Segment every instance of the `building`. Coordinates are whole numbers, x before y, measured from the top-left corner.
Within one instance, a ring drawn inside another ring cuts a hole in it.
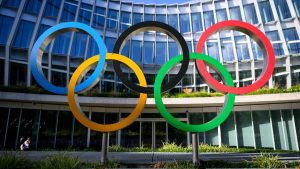
[[[266,87],[288,88],[294,85],[300,84],[300,34],[300,0],[204,0],[188,2],[183,4],[158,5],[154,4],[138,4],[126,2],[99,0],[0,0],[0,85],[11,87],[17,86],[24,87],[37,86],[28,66],[29,52],[39,35],[48,28],[61,22],[74,21],[85,23],[91,26],[98,31],[105,41],[108,51],[112,51],[115,42],[120,33],[131,25],[144,21],[154,20],[167,23],[180,31],[186,40],[190,51],[194,51],[197,42],[202,32],[215,23],[228,19],[240,20],[250,23],[256,26],[266,34],[272,42],[276,55],[276,67],[273,75]],[[0,148],[5,149],[16,149],[21,137],[32,137],[34,147],[38,149],[65,148],[88,148],[101,149],[101,134],[87,129],[77,122],[70,111],[65,96],[42,94],[17,93],[13,91],[0,91]],[[239,96],[232,114],[225,123],[213,130],[199,134],[200,142],[215,145],[223,144],[235,147],[249,147],[294,150],[299,151],[300,141],[300,93],[295,93],[254,96]],[[214,57],[224,64],[230,72],[236,86],[248,86],[260,76],[263,61],[260,49],[252,39],[237,32],[227,31],[215,34],[207,42],[204,52]],[[157,148],[167,141],[187,146],[191,144],[190,133],[182,132],[167,124],[155,107],[153,99],[148,99],[147,105],[141,116],[132,125],[118,132],[110,133],[110,144],[131,147],[143,146]],[[61,35],[51,43],[44,54],[42,63],[45,76],[54,84],[58,86],[66,86],[72,73],[83,60],[96,54],[98,50],[93,39],[81,33],[73,33],[69,32]],[[129,57],[141,66],[146,75],[147,83],[151,85],[159,68],[170,58],[179,54],[179,48],[175,42],[167,36],[158,32],[146,32],[132,37],[122,50],[122,54]],[[188,122],[188,117],[192,116],[200,122],[206,122],[215,117],[222,107],[223,97],[208,98],[165,99],[165,103],[178,119]],[[82,100],[81,104],[88,117],[97,122],[111,123],[127,116],[134,106],[136,99],[127,99],[126,103],[123,99],[111,98],[95,98],[87,97]],[[185,89],[196,91],[202,90],[211,91],[197,73],[194,63],[191,62],[186,75],[180,84],[169,92],[181,92]],[[128,92],[128,89],[119,81],[110,63],[96,90],[103,92]],[[177,70],[171,70],[167,78],[172,78]],[[134,75],[127,71],[128,78],[135,79]]]

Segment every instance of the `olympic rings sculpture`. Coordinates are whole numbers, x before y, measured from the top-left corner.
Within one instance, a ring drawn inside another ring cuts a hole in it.
[[[154,99],[157,107],[161,115],[173,126],[178,129],[189,132],[203,132],[208,131],[218,126],[226,120],[230,114],[234,105],[236,94],[245,94],[256,90],[263,86],[269,79],[273,72],[275,64],[275,57],[273,48],[266,35],[257,28],[245,22],[232,20],[217,23],[206,30],[199,39],[195,53],[189,53],[187,44],[181,34],[174,28],[164,23],[153,21],[148,21],[139,23],[132,26],[123,32],[117,40],[112,53],[107,53],[106,47],[100,35],[92,28],[84,24],[76,22],[67,22],[56,25],[45,31],[37,40],[32,49],[30,59],[31,72],[39,85],[49,91],[58,94],[67,95],[70,108],[75,118],[84,126],[96,131],[103,132],[110,132],[122,129],[130,125],[141,113],[146,103],[148,94],[154,94]],[[161,93],[169,90],[176,86],[181,80],[187,71],[190,60],[195,60],[198,72],[205,80],[210,87],[216,90],[226,93],[224,106],[221,113],[209,122],[202,124],[187,124],[176,119],[166,108],[161,97]],[[221,30],[233,30],[243,32],[251,37],[257,42],[261,49],[264,57],[264,62],[262,74],[257,81],[248,86],[242,87],[234,87],[233,79],[225,67],[220,62],[209,56],[202,53],[205,42],[210,35]],[[78,93],[86,91],[95,86],[100,79],[101,74],[105,71],[106,65],[105,60],[112,60],[114,69],[116,73],[125,86],[138,93],[140,93],[137,105],[128,117],[114,124],[100,124],[92,121],[85,115],[81,109],[77,99]],[[43,53],[47,45],[57,36],[68,31],[79,31],[89,35],[94,38],[98,46],[100,55],[96,55],[86,60],[76,69],[71,78],[68,87],[61,87],[50,84],[43,74],[41,64]],[[165,33],[175,40],[180,46],[182,54],[174,57],[164,64],[160,69],[155,80],[153,88],[147,87],[147,83],[144,74],[138,65],[128,57],[119,54],[127,39],[136,34],[149,30],[158,31]],[[177,75],[168,83],[161,87],[162,81],[169,70],[178,63],[182,63],[180,69]],[[132,82],[123,74],[121,67],[121,63],[127,65],[136,75],[139,81],[139,85]],[[208,71],[206,64],[218,73],[222,79],[223,84],[212,77]],[[81,83],[81,81],[88,71],[94,68],[94,71],[91,76]]]

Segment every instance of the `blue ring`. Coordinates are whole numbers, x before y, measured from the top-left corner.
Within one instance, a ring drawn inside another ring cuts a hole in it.
[[[45,89],[51,92],[58,94],[64,94],[62,95],[68,94],[67,87],[59,87],[52,84],[48,82],[48,80],[44,77],[41,65],[42,59],[38,58],[38,54],[43,55],[39,52],[43,52],[46,47],[43,43],[46,41],[49,36],[53,36],[53,34],[64,29],[74,29],[74,31],[78,30],[90,35],[94,38],[97,44],[99,50],[100,56],[99,61],[96,67],[94,72],[92,73],[90,77],[80,84],[75,87],[75,93],[80,92],[90,87],[99,77],[102,71],[105,67],[106,52],[106,48],[105,44],[103,40],[97,31],[90,27],[84,24],[76,22],[66,22],[54,26],[45,31],[37,40],[33,47],[31,52],[30,61],[31,71],[36,81],[40,85]],[[45,42],[48,43],[50,42]]]

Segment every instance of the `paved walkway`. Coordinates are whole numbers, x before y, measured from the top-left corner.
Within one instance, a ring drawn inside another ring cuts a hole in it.
[[[175,160],[179,161],[186,160],[192,160],[192,153],[171,153],[149,152],[108,152],[108,159],[116,161],[123,164],[152,164],[158,162],[174,161]],[[66,154],[74,157],[78,157],[82,162],[92,162],[94,163],[99,162],[101,154],[100,152],[69,152],[47,151],[30,151],[26,152],[14,151],[8,151],[8,153],[17,153],[18,155],[22,155],[29,159],[34,160],[41,160],[53,155],[65,153]],[[258,153],[200,153],[199,156],[201,160],[207,161],[216,160],[237,161],[251,160],[253,157],[261,155]],[[271,153],[274,155],[278,155],[279,160],[290,161],[300,161],[300,154],[276,153]],[[0,156],[6,153],[5,151],[0,151]]]

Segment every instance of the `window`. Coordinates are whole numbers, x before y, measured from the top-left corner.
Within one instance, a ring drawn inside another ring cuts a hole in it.
[[[154,15],[150,14],[145,14],[144,17],[144,21],[154,21]]]
[[[144,55],[144,64],[153,64],[154,48],[154,42],[145,41],[144,44],[143,57]]]
[[[32,37],[32,33],[34,28],[34,24],[35,23],[23,20],[22,20],[19,25],[15,37],[13,44],[14,47],[23,48],[28,48],[29,46],[30,41]]]
[[[83,33],[79,32],[77,32],[74,34],[73,45],[71,52],[71,57],[82,57],[83,59],[84,55],[85,49],[87,41],[87,35]]]
[[[299,38],[297,32],[295,28],[290,28],[286,29],[283,29],[284,37],[285,35],[285,40],[288,41],[299,40]]]
[[[263,23],[267,23],[268,22],[274,21],[274,18],[273,14],[269,1],[262,1],[264,2],[259,2],[259,7]]]
[[[168,15],[168,21],[169,25],[178,30],[178,23],[177,14],[170,14],[172,15]]]
[[[247,22],[252,24],[256,24],[258,23],[258,19],[256,14],[256,10],[255,9],[254,4],[248,4],[250,5],[245,5],[244,7],[245,17]]]
[[[92,6],[88,4],[82,3],[81,6],[79,13],[78,20],[78,22],[83,22],[81,23],[89,24],[90,22],[91,15],[92,11],[91,12]]]
[[[242,20],[241,16],[240,9],[239,7],[233,7],[229,9],[230,13],[230,16],[232,20]]]
[[[190,26],[189,22],[190,24],[189,19],[189,14],[182,14],[178,15],[180,16],[180,32],[183,33],[190,32]]]
[[[59,0],[47,0],[46,8],[44,14],[45,17],[57,17],[59,9],[61,5],[61,1]]]
[[[41,24],[37,34],[36,38],[40,37],[40,35],[46,31],[46,30],[50,28],[50,26],[42,24]],[[45,50],[47,53],[49,50],[49,46],[51,45],[48,45]]]
[[[27,73],[27,65],[23,64],[22,64],[11,62],[10,65],[10,76],[9,83],[10,81],[9,85],[12,86],[26,86],[27,78],[26,71]]]
[[[70,41],[70,39],[71,33],[69,32],[62,34],[57,37],[56,37],[53,48],[53,53],[58,54],[62,54],[66,55],[67,54]]]
[[[28,0],[25,6],[25,12],[33,13],[37,14],[39,11],[41,6],[42,0]]]
[[[142,14],[138,13],[134,13],[133,16],[133,24],[136,24],[142,22]]]
[[[219,9],[221,10],[217,10],[216,13],[217,17],[217,21],[219,22],[223,21],[228,20],[227,13],[226,14],[226,9]]]
[[[159,65],[161,65],[165,63],[167,54],[166,52],[167,52],[166,42],[157,42],[156,45],[156,58],[155,63]]]
[[[13,22],[14,19],[13,18],[1,15],[0,16],[0,44],[6,44],[8,36],[9,36],[10,32]]]
[[[142,56],[141,42],[139,41],[132,40],[131,52],[131,56],[132,60],[134,60],[137,64],[141,64],[141,54]]]
[[[129,47],[130,42],[129,44],[129,42],[131,41],[127,41],[127,42],[123,47],[121,51],[121,54],[128,57],[130,56],[129,50],[130,52]]]
[[[65,3],[64,6],[61,18],[61,21],[73,21],[75,20],[75,16],[77,8],[77,6],[69,3]]]
[[[235,36],[235,40],[236,46],[237,56],[239,61],[244,60],[249,60],[250,58],[249,51],[247,43],[246,38],[245,36],[237,36],[236,38]]]
[[[221,38],[221,45],[223,60],[224,62],[233,61],[235,60],[234,57],[233,49],[232,44],[231,38]]]
[[[105,41],[107,47],[107,51],[109,52],[113,52],[113,48],[115,44],[116,40],[115,38],[107,37],[106,36]]]
[[[99,54],[98,46],[97,45],[94,39],[92,38],[90,38],[89,46],[87,50],[89,50],[87,52],[87,56],[85,57],[89,58],[97,54]]]
[[[203,13],[204,17],[204,24],[206,29],[213,25],[215,22],[214,18],[213,13],[212,11],[208,11]]]
[[[104,27],[105,21],[105,19],[106,9],[101,7],[95,7],[93,21],[93,26],[98,27]]]
[[[2,2],[2,6],[12,8],[18,8],[20,4],[21,0],[5,0]]]
[[[288,43],[288,48],[290,53],[293,54],[300,53],[300,42],[288,42],[291,41],[299,40],[299,37],[297,32],[295,28],[289,28],[287,29],[283,29],[283,34],[284,32],[285,39]]]
[[[280,41],[280,38],[277,30],[273,31],[266,32],[267,37],[273,42]],[[275,55],[278,56],[284,55],[284,52],[282,47],[282,43],[272,43],[273,49],[274,47]]]
[[[297,14],[299,18],[300,14],[300,1],[298,0],[292,0],[294,6]]]
[[[122,21],[121,27],[121,31],[122,31],[126,30],[129,26],[131,22],[131,14],[128,12],[122,12],[121,15],[121,23]]]
[[[179,53],[178,46],[176,42],[169,42],[169,59],[170,59],[177,56],[178,54],[179,56]]]
[[[262,53],[261,49],[253,39],[251,39],[251,43],[252,47],[253,56],[255,60],[263,58],[262,57]]]
[[[118,20],[118,11],[114,10],[112,10],[110,9],[108,13],[108,17],[107,22],[108,20],[107,27],[108,29],[117,30],[118,23],[117,18]]]
[[[274,1],[275,3],[276,9],[279,16],[281,20],[288,19],[286,18],[291,18],[291,14],[288,6],[286,0],[276,0]]]
[[[166,15],[161,14],[157,14],[156,17],[156,21],[166,23]]]
[[[209,42],[208,40],[207,45],[208,55],[209,55],[214,58],[218,60],[219,60],[219,52],[218,48],[219,50],[218,45],[218,43],[216,42]]]
[[[191,16],[193,31],[194,32],[199,32],[203,30],[201,21],[202,21],[200,12],[198,13],[192,13]]]

